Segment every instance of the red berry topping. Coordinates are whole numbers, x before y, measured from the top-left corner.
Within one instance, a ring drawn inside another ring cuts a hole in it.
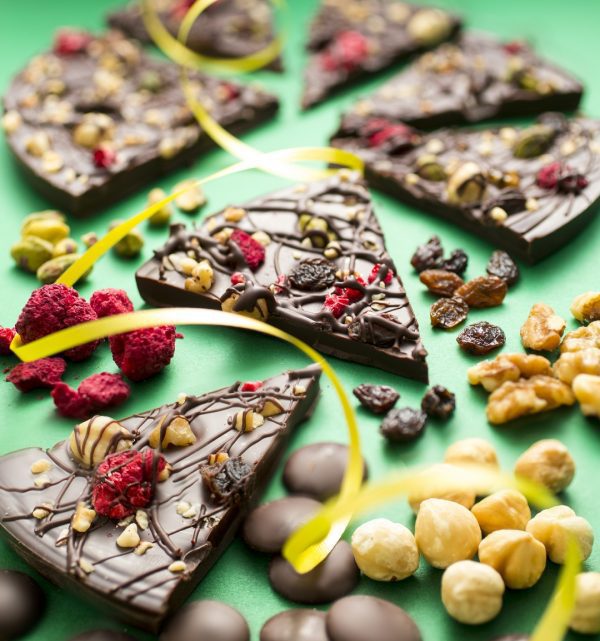
[[[59,330],[85,322],[97,319],[97,315],[87,301],[80,297],[76,290],[61,284],[50,284],[34,290],[19,316],[15,328],[24,343],[30,342]],[[90,343],[67,350],[64,355],[74,361],[79,361],[88,358],[97,347],[98,340]]]
[[[246,263],[253,272],[264,262],[265,256],[265,251],[264,247],[247,233],[239,229],[235,229],[231,235],[230,240],[238,247],[242,254]]]
[[[511,55],[517,55],[523,52],[527,49],[527,43],[520,41],[511,41],[503,44],[503,48],[505,52]]]
[[[239,97],[241,93],[241,88],[233,83],[226,82],[222,82],[219,87],[219,89],[222,94],[224,103],[227,103]]]
[[[539,170],[536,178],[536,182],[539,187],[549,190],[556,189],[564,193],[568,193],[579,194],[588,184],[588,180],[582,174],[574,172],[570,167],[559,162],[559,160],[546,165]]]
[[[55,386],[52,392],[52,397],[59,412],[64,416],[81,419],[85,419],[106,409],[120,404],[127,400],[130,394],[129,385],[122,379],[120,375],[103,372],[84,379],[76,391],[63,382]]]
[[[380,281],[382,279],[378,277],[379,271],[385,266],[377,262],[372,269],[368,277],[368,283],[371,284],[376,281]],[[384,279],[384,283],[387,285],[391,284],[392,280],[394,276],[394,273],[391,269],[387,268],[387,272]]]
[[[133,514],[138,510],[149,505],[153,497],[153,492],[159,476],[166,466],[166,462],[164,458],[148,448],[142,451],[130,450],[108,455],[97,468],[94,478],[92,493],[92,503],[95,510],[98,514],[116,520],[125,518]]]
[[[341,69],[350,72],[357,68],[365,59],[368,55],[369,51],[369,44],[367,38],[359,32],[355,31],[345,31],[338,34],[330,46],[321,55],[320,59],[323,69],[330,71],[334,71]]]
[[[348,287],[343,288],[337,287],[334,290],[334,295],[337,295],[339,297],[346,298],[350,303],[355,302],[359,300],[364,296],[364,292],[360,288]],[[363,278],[359,276],[355,277],[356,282],[363,286],[367,286]]]
[[[43,388],[51,388],[60,382],[66,368],[66,363],[63,358],[55,357],[50,358],[46,358],[26,363],[20,363],[11,370],[6,379],[7,381],[12,383],[22,392],[27,392],[34,389]]]
[[[345,296],[339,295],[334,293],[326,296],[324,304],[324,309],[331,312],[335,318],[339,318],[344,312],[350,303],[350,300]]]
[[[195,3],[196,0],[177,0],[170,9],[170,13],[172,18],[177,21],[181,21],[185,16],[189,10]]]
[[[169,364],[174,354],[176,337],[175,328],[171,326],[163,326],[152,328],[140,329],[129,333],[112,336],[109,340],[114,361],[128,378],[134,381],[140,381],[148,378],[158,373]]]
[[[410,148],[414,145],[415,132],[412,128],[402,123],[395,123],[382,118],[376,118],[369,121],[364,128],[364,134],[370,147],[378,147],[389,141],[392,142],[396,151]]]
[[[16,334],[15,330],[10,328],[6,328],[0,327],[0,355],[5,356],[11,355],[10,345]]]
[[[59,413],[67,418],[86,419],[94,414],[93,407],[87,398],[64,382],[60,382],[53,387],[51,394],[52,398]]]
[[[240,387],[240,391],[245,392],[252,392],[256,391],[262,387],[263,383],[262,381],[248,381],[243,383]]]
[[[55,54],[62,55],[70,55],[84,51],[92,39],[91,35],[86,32],[73,30],[64,29],[59,31],[56,35],[53,49]]]
[[[112,149],[106,146],[100,146],[93,150],[93,162],[96,167],[101,168],[108,168],[116,162],[117,158],[116,152]]]
[[[245,276],[240,272],[234,272],[231,276],[230,280],[231,280],[232,285],[244,284],[245,282]]]
[[[134,311],[133,304],[124,290],[112,288],[107,289],[99,290],[93,293],[90,299],[90,305],[99,318]]]

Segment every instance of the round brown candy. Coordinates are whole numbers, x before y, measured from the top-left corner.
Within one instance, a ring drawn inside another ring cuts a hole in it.
[[[330,641],[326,633],[325,620],[326,618],[325,613],[315,610],[307,609],[298,609],[296,610],[287,610],[276,615],[266,622],[260,632],[260,641]]]
[[[243,526],[243,537],[246,543],[253,549],[262,552],[278,554],[289,536],[301,525],[307,522],[321,508],[321,503],[310,498],[299,496],[292,496],[261,505],[249,514]]]
[[[45,608],[45,597],[43,591],[36,581],[26,574],[17,571],[7,570],[0,570],[0,641],[9,641],[23,636],[39,622],[43,615]]]
[[[343,598],[333,604],[326,616],[326,629],[331,641],[369,641],[373,640],[382,641],[421,641],[421,637],[418,627],[409,615],[401,608],[387,601],[375,597],[359,595]]]
[[[218,601],[206,600],[191,602],[178,612],[168,623],[160,637],[160,641],[250,641],[250,632],[247,622],[239,612],[227,604]]]
[[[291,601],[307,604],[314,604],[327,603],[339,598],[351,592],[357,584],[359,579],[359,572],[354,559],[351,547],[346,541],[340,541],[333,549],[327,558],[313,570],[305,574],[298,574],[289,562],[282,557],[276,557],[271,563],[269,569],[269,579],[272,586],[277,592]]]
[[[289,457],[285,465],[283,475],[283,482],[289,492],[309,496],[320,501],[324,501],[339,493],[348,460],[348,447],[342,444],[330,442],[323,442],[309,445],[298,450]],[[367,477],[367,468],[365,463],[364,479]]]
[[[491,641],[528,641],[530,637],[525,634],[512,634],[493,638]]]
[[[127,634],[111,630],[105,630],[94,630],[85,632],[71,639],[70,641],[137,641],[135,638]]]

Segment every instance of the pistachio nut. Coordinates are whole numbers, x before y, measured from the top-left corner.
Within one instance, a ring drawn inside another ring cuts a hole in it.
[[[18,266],[23,269],[30,272],[35,273],[40,266],[52,258],[53,246],[50,242],[33,236],[28,236],[13,245],[11,249],[11,256]]]
[[[55,243],[53,250],[53,257],[57,257],[69,254],[75,254],[78,250],[78,246],[77,241],[71,238],[65,238]]]
[[[70,228],[64,221],[64,217],[58,212],[49,209],[49,211],[32,214],[26,217],[21,227],[21,233],[23,237],[30,236],[34,236],[50,242],[54,244],[68,236],[70,232]]]
[[[419,10],[411,17],[407,24],[407,30],[410,36],[420,44],[424,46],[430,46],[442,41],[449,36],[453,26],[450,18],[447,13],[438,9],[429,8]]]
[[[159,73],[153,70],[146,70],[141,74],[140,79],[140,88],[150,92],[155,93],[159,91],[162,85],[162,81]]]
[[[524,159],[537,157],[548,151],[554,140],[556,135],[556,130],[550,126],[545,124],[537,124],[523,130],[518,136],[514,144],[513,153],[515,157]]]
[[[144,239],[141,233],[137,229],[133,229],[126,234],[123,238],[114,245],[113,249],[118,255],[124,258],[132,258],[139,255],[144,244]],[[109,229],[113,229],[124,221],[117,220],[109,225]]]
[[[59,256],[51,259],[41,265],[38,269],[36,273],[37,278],[44,284],[49,284],[53,283],[75,262],[80,258],[80,254],[74,253]],[[90,273],[91,269],[90,269],[81,277],[84,278]]]
[[[462,164],[453,172],[448,181],[447,190],[447,194],[449,202],[456,205],[472,205],[478,203],[484,198],[487,187],[486,179],[480,167],[475,163],[471,161]]]
[[[167,225],[171,219],[172,211],[170,203],[160,208],[156,213],[152,215],[148,221],[150,225],[158,227]],[[148,205],[151,206],[163,200],[167,195],[165,191],[159,188],[153,188],[148,195]]]
[[[435,155],[431,154],[426,154],[417,158],[417,174],[422,178],[432,181],[442,181],[446,179],[447,175],[445,169],[440,163]]]
[[[87,233],[82,235],[81,238],[82,243],[88,248],[95,244],[98,240],[98,235],[94,232],[89,232]]]

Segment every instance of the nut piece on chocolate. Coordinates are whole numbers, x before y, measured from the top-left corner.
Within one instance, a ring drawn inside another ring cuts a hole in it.
[[[55,582],[103,606],[111,615],[155,633],[168,615],[177,610],[228,545],[249,508],[257,502],[293,429],[310,414],[318,395],[319,368],[315,366],[265,379],[257,390],[245,391],[237,384],[200,396],[185,396],[172,403],[116,421],[99,416],[75,428],[74,437],[47,451],[33,447],[0,457],[0,499],[3,517],[0,527],[4,536],[18,553],[25,550],[28,562]],[[241,412],[275,397],[282,410],[252,432],[239,432],[227,420],[233,413]],[[172,425],[178,418],[187,420],[196,440],[184,446],[163,448],[159,437],[151,448],[150,438],[157,426]]]
[[[79,215],[85,215],[123,197],[171,170],[188,163],[215,144],[201,130],[186,104],[177,65],[154,59],[142,52],[138,45],[116,31],[97,36],[86,33],[63,31],[58,33],[53,49],[35,57],[13,80],[4,97],[5,115],[3,121],[9,147],[35,188],[60,207]],[[194,72],[191,80],[199,102],[211,103],[213,117],[230,131],[239,132],[271,117],[277,109],[277,99],[257,89],[245,87]]]

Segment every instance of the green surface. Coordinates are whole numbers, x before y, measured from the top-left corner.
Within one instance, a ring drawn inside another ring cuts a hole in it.
[[[439,461],[447,445],[460,437],[481,436],[492,440],[509,470],[520,452],[541,437],[557,437],[566,443],[577,460],[579,473],[564,499],[600,531],[597,458],[600,448],[600,425],[584,420],[575,409],[555,412],[499,428],[489,426],[484,416],[485,394],[469,387],[464,371],[475,361],[458,350],[453,333],[433,332],[429,326],[428,309],[431,301],[407,262],[416,245],[435,232],[441,236],[448,250],[461,245],[471,256],[469,276],[482,274],[492,247],[454,227],[375,193],[374,198],[390,252],[398,265],[421,326],[428,351],[432,383],[444,384],[457,393],[458,408],[453,419],[445,424],[431,423],[423,439],[407,447],[388,447],[377,434],[377,419],[359,411],[364,450],[374,479],[407,465]],[[547,0],[507,1],[456,0],[443,3],[462,12],[471,27],[486,29],[508,38],[528,38],[543,52],[579,74],[586,84],[585,111],[594,116],[600,114],[600,79],[598,75],[600,2]],[[123,416],[170,400],[181,391],[197,393],[228,384],[239,377],[253,379],[305,364],[305,358],[288,346],[263,337],[231,330],[186,328],[173,363],[161,376],[134,386],[133,396],[122,409]],[[378,584],[363,578],[356,592],[381,596],[402,605],[417,620],[426,641],[446,639],[483,640],[505,632],[530,631],[543,609],[558,573],[551,566],[540,583],[528,592],[507,592],[503,613],[490,625],[471,629],[453,622],[445,614],[439,598],[440,572],[432,570],[423,561],[417,576],[398,584]],[[567,318],[570,300],[579,292],[598,288],[598,257],[600,225],[598,218],[587,231],[556,255],[535,267],[523,267],[523,277],[500,308],[472,312],[470,321],[487,319],[502,326],[507,333],[507,352],[520,349],[518,330],[532,304],[542,299]],[[303,63],[302,40],[316,0],[291,0],[285,75],[257,74],[284,101],[280,116],[245,139],[264,151],[295,145],[324,144],[336,126],[338,113],[358,95],[381,83],[382,76],[303,115],[298,111]],[[100,29],[104,13],[118,1],[38,0],[10,4],[3,0],[0,28],[0,87],[4,90],[13,74],[34,54],[50,45],[53,29],[66,24]],[[266,575],[268,558],[250,553],[241,542],[235,542],[195,593],[194,598],[216,598],[234,605],[248,618],[255,639],[264,620],[292,605],[271,592]],[[0,324],[11,325],[36,282],[12,266],[8,251],[26,214],[49,205],[27,187],[11,161],[6,145],[0,142],[0,179],[1,297]],[[68,435],[73,422],[57,417],[47,394],[20,395],[8,384],[0,386],[0,453],[28,446],[49,446]],[[45,582],[49,600],[48,613],[40,626],[26,638],[30,641],[64,641],[79,632],[97,627],[123,627],[95,609]],[[298,431],[291,448],[324,439],[345,440],[345,426],[334,394],[325,381],[323,398],[313,418]],[[235,176],[208,186],[208,211],[258,195],[283,183],[278,179],[256,173]],[[364,381],[394,385],[402,392],[401,404],[417,405],[425,389],[423,385],[368,368],[334,360],[334,364],[348,390]],[[111,286],[125,287],[139,305],[133,274],[140,261],[127,262],[110,255],[99,264],[81,291],[86,297],[96,288]],[[133,214],[145,204],[145,191],[87,221],[72,221],[75,237],[92,230],[102,234],[111,220]],[[167,189],[186,176],[204,176],[232,162],[224,152],[212,152],[187,171],[167,177],[159,183]],[[86,363],[68,366],[67,380],[73,383],[94,372],[116,369],[105,346]],[[377,513],[413,526],[412,515],[403,500]],[[0,542],[0,567],[25,569],[25,564]],[[164,239],[165,231],[144,230],[147,240],[144,261]],[[278,477],[269,488],[268,499],[284,494]],[[585,567],[600,570],[599,544]],[[134,630],[139,640],[152,638]]]

